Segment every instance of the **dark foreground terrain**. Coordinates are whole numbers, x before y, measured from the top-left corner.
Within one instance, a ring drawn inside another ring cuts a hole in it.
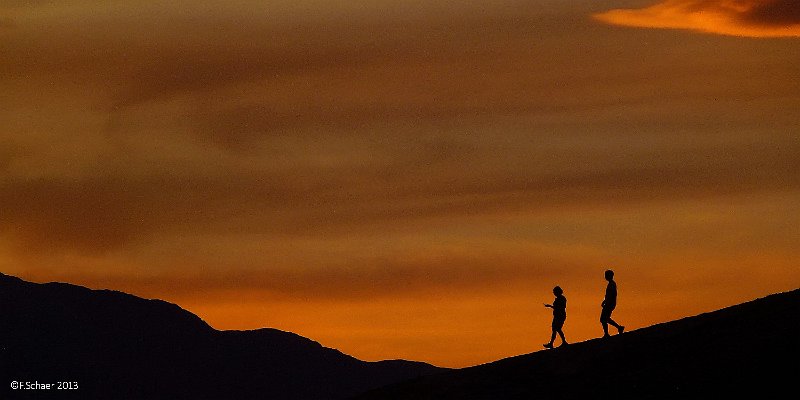
[[[272,329],[248,331],[219,331],[212,328],[198,317],[173,304],[158,300],[148,300],[115,291],[89,289],[62,283],[35,284],[0,273],[0,399],[155,399],[270,399],[274,400],[341,399],[382,385],[441,371],[428,364],[404,361],[364,362],[297,335]],[[11,381],[57,384],[55,389],[11,390]],[[78,389],[65,390],[57,388],[59,382],[77,382]]]
[[[640,329],[606,339],[596,339],[553,350],[542,351],[460,370],[444,370],[422,363],[403,361],[364,362],[292,333],[271,329],[248,331],[217,331],[194,315],[172,304],[158,300],[147,300],[115,291],[93,290],[62,283],[37,284],[0,274],[0,395],[0,399],[291,399],[295,400],[352,398],[360,400],[395,399],[690,399],[795,398],[800,374],[800,289],[777,294],[705,314]],[[77,382],[78,389],[10,390],[11,381],[48,383]]]
[[[492,363],[421,378],[375,390],[355,398],[361,400],[394,399],[398,400],[509,399],[737,399],[744,398],[763,399],[798,398],[800,385],[800,289],[789,292],[777,294],[717,311],[633,331],[606,339],[597,339],[560,348],[509,358]]]

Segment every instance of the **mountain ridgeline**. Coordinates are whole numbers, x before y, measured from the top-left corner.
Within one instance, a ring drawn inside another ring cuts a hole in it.
[[[273,329],[245,331],[217,331],[195,315],[173,304],[158,300],[149,300],[114,291],[89,289],[64,283],[35,284],[0,273],[0,376],[4,380],[1,398],[116,399],[280,399],[303,400],[341,399],[387,384],[442,371],[428,364],[398,360],[375,362],[362,361],[298,335]],[[11,381],[48,383],[77,382],[78,389],[10,390]]]
[[[800,359],[800,289],[772,295],[724,309],[551,350],[545,350],[459,370],[446,370],[422,363],[406,361],[364,362],[294,334],[273,329],[246,331],[217,331],[193,314],[165,301],[143,299],[116,291],[94,290],[62,283],[37,284],[0,274],[0,377],[4,379],[1,399],[270,399],[440,400],[593,399],[691,399],[782,398],[784,393],[795,393]],[[78,382],[78,390],[10,390],[11,381],[48,383]]]
[[[647,327],[604,339],[600,338],[559,348],[510,358],[487,364],[420,378],[378,389],[357,397],[356,400],[426,400],[595,399],[773,399],[797,396],[797,386],[800,368],[800,288],[708,313]]]

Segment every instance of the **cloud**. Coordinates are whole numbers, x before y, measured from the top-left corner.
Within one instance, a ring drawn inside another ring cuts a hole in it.
[[[675,62],[681,51],[665,55],[662,49],[605,32],[562,1],[549,15],[500,0],[480,13],[452,2],[435,2],[448,12],[384,9],[380,6],[365,14],[355,8],[320,16],[254,7],[255,1],[193,8],[191,1],[169,9],[152,2],[51,2],[46,9],[20,7],[0,49],[0,118],[5,122],[0,134],[0,232],[31,254],[47,249],[102,254],[172,240],[188,232],[222,236],[262,235],[267,242],[277,237],[332,237],[380,234],[384,231],[416,231],[502,215],[536,216],[578,209],[615,208],[658,202],[797,190],[797,142],[775,134],[795,125],[797,99],[791,51],[754,49],[738,64],[725,59],[740,53],[740,48],[713,48],[725,58]],[[752,70],[769,62],[771,73],[753,76]]]
[[[159,173],[144,170],[139,161],[122,164],[105,176],[87,176],[79,178],[6,178],[0,185],[0,227],[25,248],[64,248],[90,252],[103,252],[192,231],[223,235],[231,233],[274,236],[325,237],[394,229],[407,230],[420,229],[431,222],[458,223],[464,219],[506,214],[539,215],[576,208],[609,207],[682,199],[797,190],[800,185],[796,173],[800,149],[795,144],[751,143],[731,144],[718,149],[687,148],[660,152],[659,160],[649,160],[650,152],[628,152],[626,162],[615,149],[603,155],[590,142],[560,151],[553,147],[476,151],[477,142],[444,136],[438,140],[407,142],[392,140],[360,150],[370,155],[367,159],[357,150],[350,155],[329,146],[349,147],[346,141],[331,140],[316,148],[296,144],[302,154],[284,153],[284,160],[272,159],[258,168],[245,162],[217,164],[218,176],[199,169],[195,172],[187,170],[196,162]],[[620,164],[615,168],[570,167],[569,158],[593,159],[601,165],[610,161]],[[538,157],[557,156],[566,158],[564,168],[538,161]],[[285,149],[291,149],[297,141],[290,141]],[[554,167],[559,173],[546,172]]]
[[[55,3],[56,4],[64,0],[8,0],[0,4],[0,9],[17,9],[15,8],[23,9],[42,6]]]
[[[10,17],[8,17],[0,16],[0,31],[7,30],[11,30],[15,28],[16,24],[14,20]]]
[[[594,18],[610,24],[634,27],[684,29],[717,34],[748,37],[800,37],[800,3],[793,0],[664,0],[649,7],[638,9],[617,9],[595,14]]]
[[[744,22],[751,23],[757,25],[781,27],[784,26],[793,26],[797,29],[800,24],[800,5],[796,1],[788,0],[763,0],[754,3],[750,9],[741,17]]]
[[[261,266],[227,270],[207,260],[200,260],[188,255],[182,258],[182,264],[165,271],[153,271],[148,274],[115,271],[97,267],[90,271],[55,270],[47,267],[29,269],[29,278],[35,280],[56,279],[98,288],[112,287],[147,296],[163,293],[182,298],[197,298],[201,292],[203,296],[224,297],[237,292],[239,297],[253,295],[263,299],[284,299],[301,298],[315,300],[338,300],[363,301],[369,299],[425,294],[443,296],[466,290],[494,290],[538,282],[544,279],[583,279],[580,273],[582,261],[581,257],[558,249],[539,247],[529,243],[524,246],[501,245],[497,247],[464,248],[460,246],[429,246],[423,249],[404,249],[391,251],[387,254],[385,249],[375,249],[376,255],[350,253],[347,259],[328,259],[320,266],[298,265],[296,260],[276,260],[264,259]]]
[[[305,73],[320,71],[347,71],[359,66],[403,60],[418,61],[438,52],[440,56],[462,51],[478,34],[469,32],[476,26],[491,38],[515,22],[498,0],[481,7],[454,5],[450,1],[430,2],[402,2],[396,5],[367,2],[356,7],[313,0],[268,4],[242,0],[224,6],[210,2],[181,2],[169,7],[157,2],[138,1],[129,3],[92,4],[54,7],[48,15],[37,15],[37,7],[21,8],[19,31],[4,39],[6,52],[17,56],[0,59],[0,70],[14,74],[41,75],[58,74],[105,82],[111,90],[109,108],[116,109],[182,95],[208,95],[218,88],[241,84],[270,86],[272,82]],[[485,12],[488,19],[498,22],[498,27],[476,18],[469,12]],[[431,10],[446,11],[447,17],[424,15]]]

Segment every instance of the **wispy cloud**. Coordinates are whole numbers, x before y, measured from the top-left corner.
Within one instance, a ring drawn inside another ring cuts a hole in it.
[[[716,34],[750,37],[800,37],[800,2],[793,0],[664,0],[651,6],[639,9],[617,9],[595,14],[596,19],[611,24],[634,27],[684,29]]]
[[[412,9],[376,8],[370,13],[348,8],[315,19],[290,7],[289,2],[265,8],[250,0],[205,8],[185,5],[162,9],[150,2],[47,2],[47,11],[17,3],[15,28],[3,33],[0,61],[4,128],[0,131],[0,229],[23,247],[103,252],[183,230],[281,235],[327,235],[388,225],[414,225],[434,219],[456,221],[460,218],[518,212],[534,214],[580,207],[599,207],[796,189],[797,142],[767,135],[755,140],[744,126],[777,127],[769,132],[781,132],[795,117],[779,110],[797,104],[797,86],[787,52],[772,52],[772,74],[750,76],[763,54],[732,65],[704,59],[702,76],[694,73],[694,61],[662,63],[662,53],[630,41],[628,51],[608,36],[585,42],[597,27],[583,18],[583,11],[559,10],[576,26],[568,26],[520,3],[492,2],[483,14],[449,1],[435,3],[448,14]],[[743,15],[770,25],[785,20],[776,1]],[[715,10],[713,1],[694,1],[694,9]],[[676,136],[672,128],[696,133]],[[732,99],[758,99],[744,105]],[[674,106],[688,100],[693,106]]]

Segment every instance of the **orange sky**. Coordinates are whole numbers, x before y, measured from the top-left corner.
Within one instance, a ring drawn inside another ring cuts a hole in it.
[[[605,268],[616,270],[621,302],[614,316],[629,328],[641,327],[800,287],[800,41],[796,37],[799,10],[795,2],[710,0],[628,1],[494,0],[466,6],[456,1],[176,1],[4,1],[0,7],[0,255],[0,271],[34,281],[66,281],[95,288],[110,288],[175,302],[220,329],[276,328],[294,332],[366,360],[406,358],[457,368],[537,350],[549,337],[551,287],[561,285],[568,300],[567,337],[575,342],[598,336]]]

